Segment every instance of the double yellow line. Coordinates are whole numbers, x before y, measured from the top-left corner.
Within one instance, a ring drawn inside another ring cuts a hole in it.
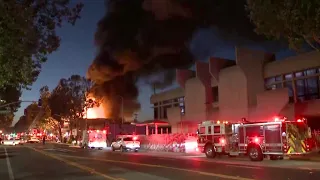
[[[94,169],[79,164],[66,159],[65,158],[71,158],[76,159],[100,161],[101,162],[117,163],[134,165],[139,166],[153,167],[170,169],[173,170],[181,171],[198,174],[208,176],[221,178],[233,180],[255,180],[253,179],[240,177],[227,175],[212,173],[200,171],[192,170],[166,166],[149,164],[142,163],[138,163],[125,161],[121,161],[104,159],[92,158],[75,156],[65,155],[54,155],[50,153],[47,153],[41,150],[38,150],[34,148],[30,147],[27,148],[29,148],[44,155],[51,157],[51,158],[59,160],[66,163],[67,164],[76,167],[80,169],[100,176],[110,180],[123,180],[125,179],[112,177],[94,170]],[[64,158],[60,158],[62,157],[66,157]]]

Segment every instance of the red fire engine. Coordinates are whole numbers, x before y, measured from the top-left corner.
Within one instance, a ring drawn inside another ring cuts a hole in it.
[[[296,121],[287,121],[286,118],[280,118],[276,117],[273,122],[259,122],[255,123],[249,122],[233,124],[226,122],[205,121],[199,125],[198,134],[198,148],[210,158],[214,158],[218,154],[225,154],[231,156],[237,156],[243,154],[248,155],[252,161],[262,161],[265,156],[269,156],[271,160],[283,159],[284,155],[303,154],[308,153],[310,150],[306,142],[306,141],[311,135],[310,129],[306,123],[306,119],[299,119]]]

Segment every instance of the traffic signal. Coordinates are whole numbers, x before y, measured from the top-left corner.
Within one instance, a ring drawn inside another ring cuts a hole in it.
[[[42,105],[42,99],[39,99],[38,102],[38,106],[41,107]]]

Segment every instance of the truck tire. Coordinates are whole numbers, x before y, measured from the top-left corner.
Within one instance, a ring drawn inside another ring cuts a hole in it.
[[[211,144],[207,144],[204,149],[205,154],[207,158],[214,158],[216,155],[216,153],[213,145]]]
[[[262,161],[263,159],[263,155],[260,147],[256,145],[252,146],[248,149],[248,154],[251,161]]]

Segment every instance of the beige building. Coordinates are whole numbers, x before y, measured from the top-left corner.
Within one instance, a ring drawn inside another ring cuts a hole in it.
[[[195,71],[187,70],[176,70],[176,80],[180,87],[176,89],[161,93],[152,95],[150,101],[154,109],[154,119],[167,120],[172,127],[172,132],[195,132],[197,123],[206,120],[216,120],[233,122],[237,122],[245,117],[248,121],[266,121],[271,119],[276,116],[285,116],[291,119],[297,118],[298,116],[311,117],[320,117],[320,52],[311,52],[281,60],[275,61],[275,56],[264,52],[251,50],[243,48],[236,48],[236,61],[217,58],[211,58],[208,63],[202,62],[196,62],[195,67]]]

